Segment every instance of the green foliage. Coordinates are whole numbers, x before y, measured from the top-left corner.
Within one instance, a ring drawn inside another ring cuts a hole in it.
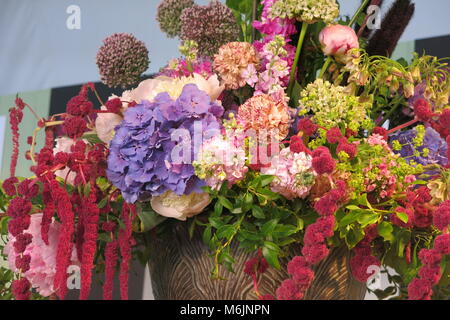
[[[304,202],[299,200],[289,204],[284,198],[270,190],[270,183],[274,180],[273,176],[254,174],[256,175],[230,188],[225,182],[219,190],[207,189],[214,202],[208,214],[208,220],[203,231],[203,240],[213,253],[215,264],[212,274],[213,278],[220,278],[219,265],[223,265],[232,272],[234,260],[231,255],[231,244],[236,241],[240,247],[252,252],[260,250],[270,265],[275,268],[280,268],[279,258],[286,255],[288,246],[293,243],[301,241],[301,232],[306,224],[304,218],[310,215],[312,210],[307,208]]]
[[[241,41],[252,42],[253,36],[253,30],[252,23],[255,18],[255,20],[259,17],[262,10],[262,5],[260,4],[260,0],[226,0],[226,5],[231,8],[241,29]]]

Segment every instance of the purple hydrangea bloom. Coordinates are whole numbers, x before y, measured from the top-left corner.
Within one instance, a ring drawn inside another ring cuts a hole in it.
[[[125,200],[130,203],[147,200],[150,196],[158,196],[170,190],[179,195],[188,194],[195,191],[200,192],[204,182],[197,178],[191,163],[195,159],[197,144],[194,138],[195,134],[214,131],[219,132],[224,111],[221,106],[211,101],[208,95],[193,84],[189,84],[184,87],[180,97],[176,100],[171,99],[167,93],[161,93],[152,102],[144,101],[140,104],[130,108],[125,112],[124,119],[116,129],[116,134],[110,145],[107,174],[108,178],[116,187],[120,189]],[[177,154],[182,160],[171,158]],[[187,150],[191,154],[183,154]]]
[[[444,166],[448,163],[447,154],[447,149],[448,147],[446,141],[441,138],[440,134],[430,127],[426,128],[423,145],[417,148],[414,147],[413,139],[417,136],[416,128],[402,132],[401,132],[396,135],[392,136],[391,141],[398,140],[403,146],[401,150],[394,152],[398,153],[409,162],[413,160],[417,163],[424,165],[438,164]],[[419,151],[421,154],[425,148],[429,149],[429,153],[427,157],[421,156],[418,157],[414,155],[415,150]]]

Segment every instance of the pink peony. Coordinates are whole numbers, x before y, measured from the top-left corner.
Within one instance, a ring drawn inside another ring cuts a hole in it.
[[[351,27],[339,25],[331,25],[324,28],[319,35],[319,39],[321,43],[324,54],[328,56],[330,55],[337,56],[346,54],[348,50],[355,48],[359,48],[359,43],[358,38],[355,32]]]
[[[30,269],[23,274],[30,282],[33,288],[36,288],[39,294],[46,297],[51,295],[56,291],[53,287],[54,278],[56,271],[56,260],[57,248],[60,230],[60,223],[55,221],[50,226],[48,234],[49,245],[47,246],[43,241],[41,237],[41,227],[42,213],[31,215],[31,223],[26,232],[32,235],[32,241],[26,248],[23,254],[31,256]],[[16,240],[10,233],[9,240],[4,251],[7,256],[10,269],[17,273],[15,265],[17,255],[13,247]],[[71,260],[73,265],[79,265],[74,247]]]
[[[99,113],[96,119],[95,124],[95,128],[99,139],[108,144],[113,138],[115,134],[115,127],[121,123],[123,119],[121,115],[114,113]],[[107,110],[103,105],[101,110]]]

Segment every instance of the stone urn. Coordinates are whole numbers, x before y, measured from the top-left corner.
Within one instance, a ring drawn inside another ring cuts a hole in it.
[[[208,247],[203,243],[200,230],[194,233],[193,239],[189,237],[186,222],[175,222],[172,228],[159,237],[152,236],[150,241],[151,257],[149,261],[149,267],[152,283],[153,293],[156,300],[254,300],[258,299],[254,292],[251,278],[243,272],[245,262],[254,257],[256,253],[249,253],[238,248],[237,243],[232,243],[232,254],[236,261],[234,267],[235,273],[228,272],[225,267],[221,267],[221,276],[228,280],[214,280],[210,277],[213,263]],[[315,268],[316,277],[312,285],[306,293],[305,299],[312,300],[363,300],[366,292],[366,285],[355,280],[351,274],[349,265],[350,253],[346,248],[337,248],[332,250],[327,259],[318,264]],[[258,286],[262,294],[274,294],[281,282],[289,277],[286,271],[286,264],[290,260],[286,258],[282,262],[281,270],[270,268],[260,276]],[[299,254],[300,248],[293,250],[292,255]]]

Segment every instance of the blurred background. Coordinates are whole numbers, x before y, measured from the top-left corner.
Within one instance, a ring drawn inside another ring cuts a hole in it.
[[[0,0],[0,36],[2,40],[0,54],[0,160],[0,181],[8,177],[9,157],[12,148],[7,116],[8,110],[13,103],[17,93],[42,116],[63,112],[67,101],[78,92],[80,84],[100,81],[95,60],[97,51],[106,37],[117,32],[133,33],[137,38],[145,42],[149,50],[151,63],[147,74],[156,72],[167,63],[169,59],[179,56],[177,39],[169,39],[161,32],[155,19],[157,7],[161,0],[134,0],[130,1],[114,0]],[[450,10],[450,0],[417,0],[415,15],[400,41],[393,58],[403,58],[410,60],[413,52],[424,53],[441,57],[450,57],[450,20],[447,15]],[[136,265],[130,286],[133,290],[129,297],[136,299],[151,299],[152,295],[149,276],[143,267]],[[25,149],[26,137],[31,134],[35,126],[35,119],[26,112],[21,127],[21,156]],[[342,15],[352,15],[360,3],[360,0],[340,0]],[[18,176],[29,176],[29,164],[22,156],[17,169]],[[79,26],[71,28],[70,20],[74,13],[79,15]],[[394,0],[386,0],[381,14],[386,11]],[[197,0],[197,4],[206,4],[208,0]],[[100,295],[100,290],[92,296]],[[374,298],[368,295],[367,299]]]

